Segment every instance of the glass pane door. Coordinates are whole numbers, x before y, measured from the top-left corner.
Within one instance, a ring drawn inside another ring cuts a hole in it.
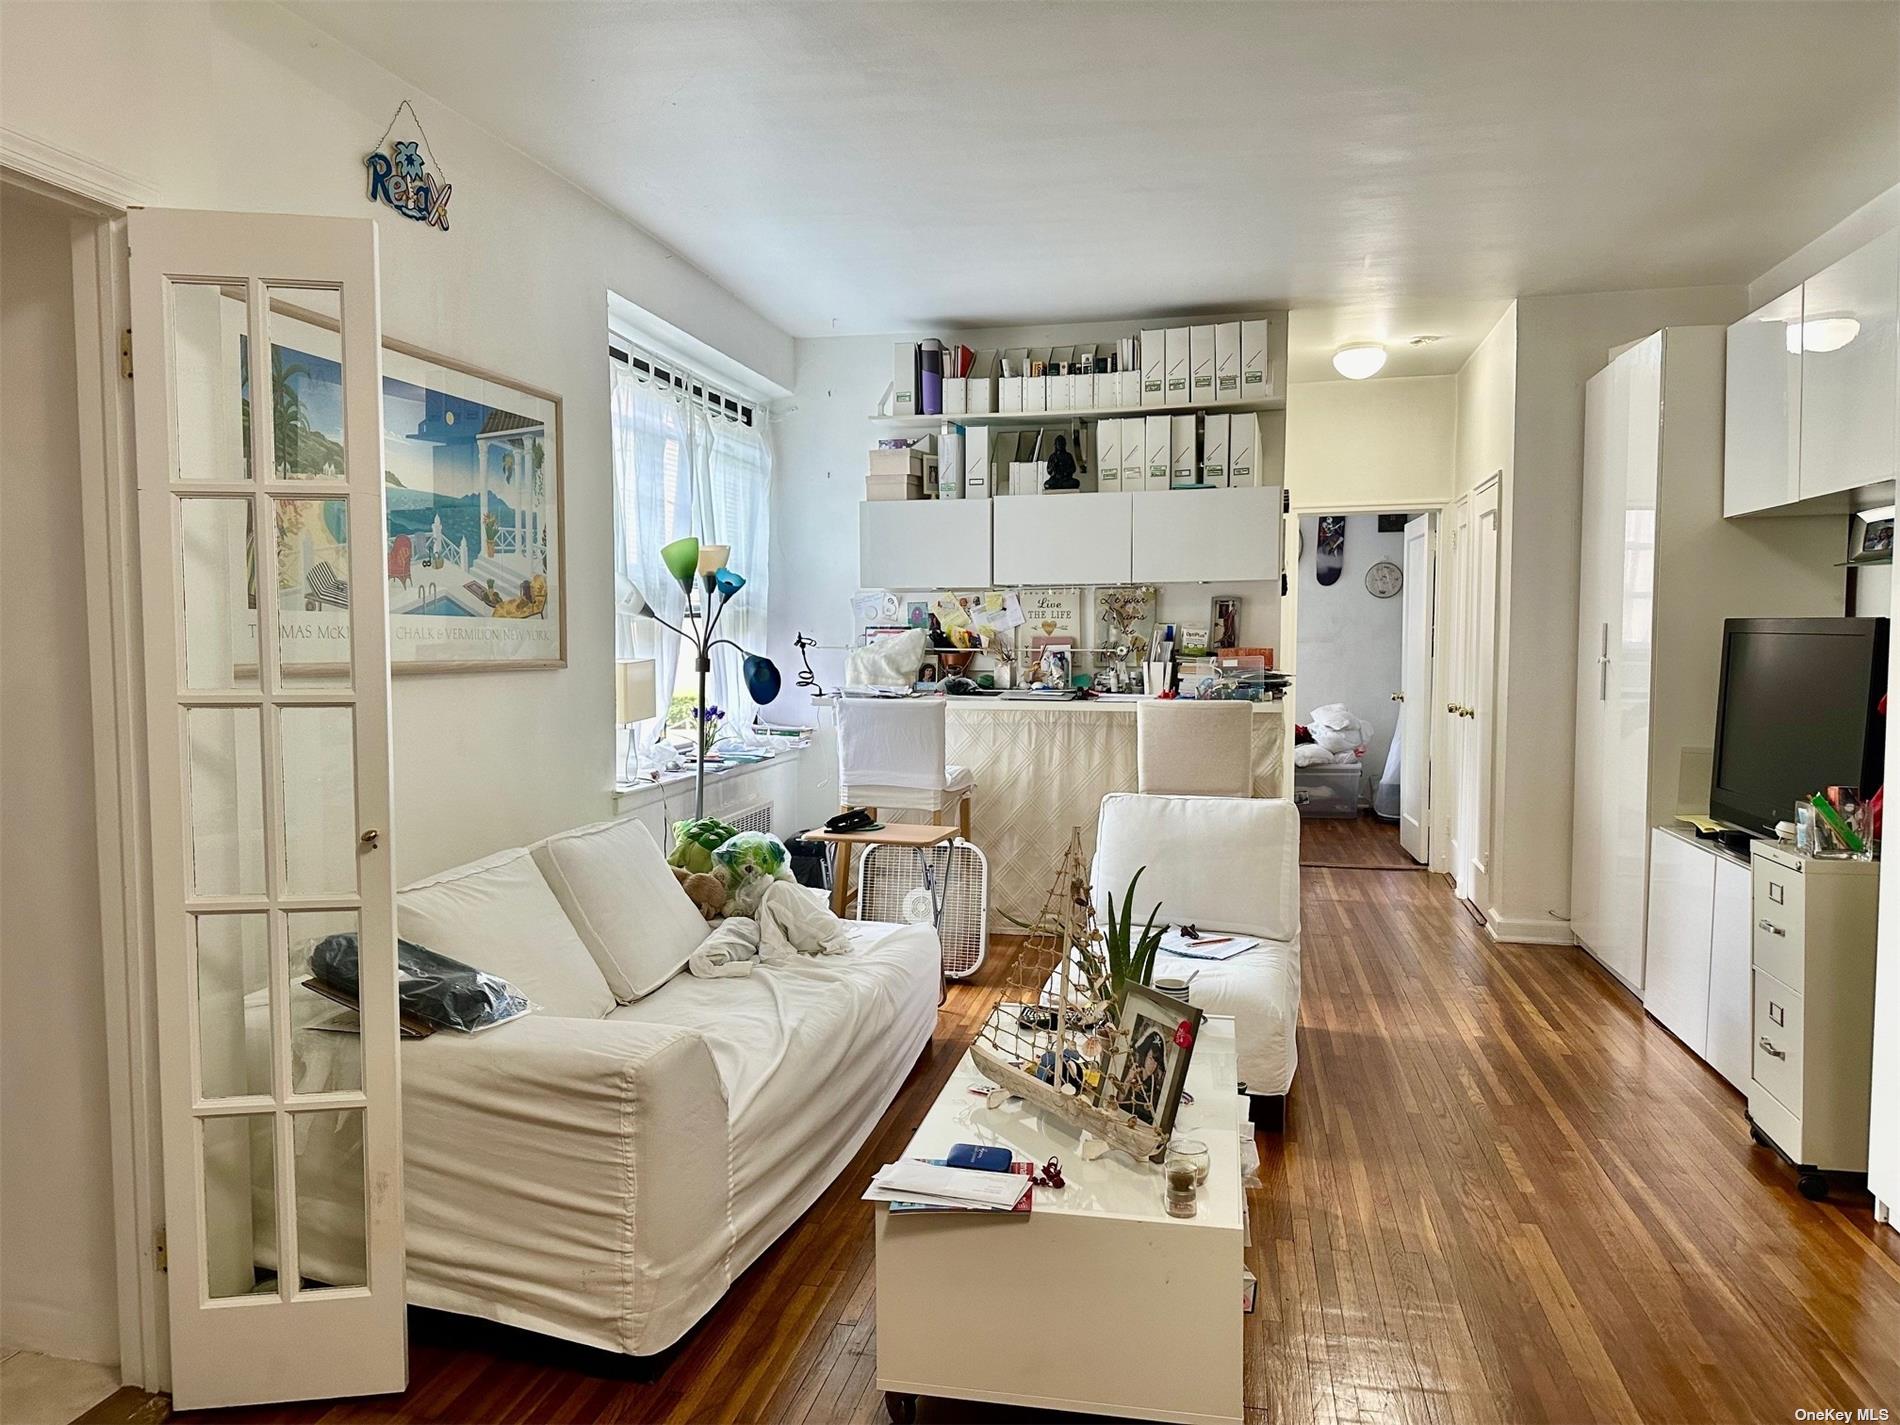
[[[406,1382],[393,899],[389,854],[389,721],[375,226],[368,221],[142,210],[130,216],[135,380],[170,1323],[175,1404],[193,1408],[401,1390]]]

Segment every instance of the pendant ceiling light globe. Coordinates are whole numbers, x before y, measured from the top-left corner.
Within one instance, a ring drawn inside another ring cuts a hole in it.
[[[686,537],[667,544],[661,550],[662,559],[670,573],[684,586],[688,586],[697,569],[700,545],[696,538]]]
[[[762,705],[772,703],[782,689],[782,679],[778,669],[769,659],[756,655],[746,655],[743,661],[743,676],[749,693],[755,702]]]
[[[1366,379],[1376,374],[1385,365],[1387,354],[1383,346],[1375,343],[1363,343],[1341,347],[1334,355],[1333,364],[1337,372],[1346,379],[1359,380]]]

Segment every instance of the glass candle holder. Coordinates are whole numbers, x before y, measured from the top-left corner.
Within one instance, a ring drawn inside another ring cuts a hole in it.
[[[1210,1163],[1208,1148],[1203,1141],[1192,1139],[1177,1139],[1171,1143],[1168,1153],[1168,1159],[1189,1162],[1194,1169],[1197,1187],[1204,1185],[1208,1178]]]
[[[1188,1218],[1197,1214],[1197,1186],[1193,1164],[1183,1159],[1169,1158],[1164,1165],[1165,1203],[1167,1214],[1179,1218]]]

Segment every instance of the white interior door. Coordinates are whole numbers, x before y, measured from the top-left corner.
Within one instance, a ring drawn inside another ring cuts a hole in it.
[[[1473,795],[1469,775],[1469,722],[1463,717],[1472,649],[1470,618],[1471,596],[1470,559],[1471,533],[1471,496],[1465,495],[1453,504],[1446,541],[1448,567],[1447,588],[1451,602],[1446,624],[1451,640],[1448,673],[1448,700],[1444,706],[1448,724],[1451,802],[1449,821],[1450,865],[1456,896],[1469,898],[1470,830],[1468,815]]]
[[[1571,896],[1571,930],[1579,942],[1596,954],[1602,934],[1606,837],[1605,757],[1610,703],[1610,686],[1622,529],[1622,444],[1616,423],[1618,370],[1611,365],[1586,384],[1576,694]]]
[[[1468,853],[1471,858],[1468,894],[1483,910],[1493,904],[1488,876],[1491,841],[1499,563],[1501,548],[1501,480],[1493,478],[1473,493],[1470,551],[1472,605],[1468,620],[1471,631],[1471,649],[1467,669],[1464,711],[1470,786]]]
[[[161,1109],[173,1395],[180,1409],[401,1390],[406,1381],[400,1133],[389,802],[390,756],[376,227],[366,220],[138,210],[129,219]],[[304,986],[313,961],[349,949],[352,936],[363,990],[354,1016]]]
[[[1433,516],[1426,514],[1413,517],[1405,526],[1403,550],[1401,692],[1401,760],[1399,834],[1402,850],[1421,864],[1429,863],[1430,809],[1430,773],[1433,583],[1431,532]]]

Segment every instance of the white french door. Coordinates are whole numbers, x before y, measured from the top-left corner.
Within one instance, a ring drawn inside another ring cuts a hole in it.
[[[1399,837],[1402,849],[1417,863],[1430,863],[1430,789],[1432,638],[1434,598],[1431,532],[1434,516],[1422,513],[1405,524],[1403,550],[1401,688],[1401,767]]]
[[[390,760],[376,227],[369,221],[142,209],[128,219],[169,1319],[174,1403],[193,1408],[401,1390],[406,1383],[400,1134],[389,796]],[[305,986],[314,959],[336,978],[353,953],[361,972],[360,1008],[353,1013]]]

